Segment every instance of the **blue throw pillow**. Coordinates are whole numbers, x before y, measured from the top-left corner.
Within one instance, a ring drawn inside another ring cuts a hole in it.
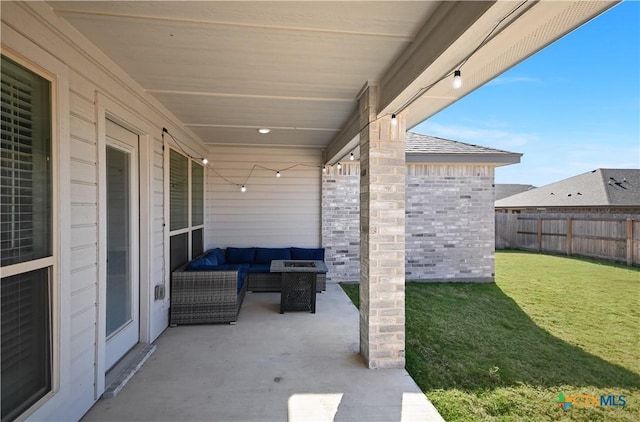
[[[301,248],[291,247],[291,258],[295,260],[319,260],[324,261],[325,253],[325,248]]]
[[[187,265],[185,269],[191,271],[200,269],[200,267],[207,265],[203,256],[192,261]]]
[[[254,264],[271,264],[271,260],[288,260],[292,259],[291,254],[291,248],[256,248]]]
[[[215,255],[208,253],[208,254],[202,257],[204,261],[204,265],[209,266],[216,266],[219,264],[218,261],[217,257]]]
[[[230,264],[249,264],[253,263],[255,254],[255,248],[242,248],[228,247],[226,251],[226,262]]]
[[[215,257],[217,264],[215,265],[223,265],[226,263],[225,258],[224,251],[219,248],[218,248],[210,250],[207,254],[207,256]]]

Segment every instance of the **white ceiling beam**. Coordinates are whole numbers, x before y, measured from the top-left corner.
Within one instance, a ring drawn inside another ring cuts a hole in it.
[[[588,21],[615,5],[620,0],[565,1],[561,2],[528,0],[520,2],[503,1],[491,2],[443,2],[420,30],[415,40],[386,71],[379,84],[379,100],[378,117],[397,113],[402,109],[409,129],[413,127]],[[333,153],[339,154],[355,142],[348,137],[358,131],[351,127],[347,127],[331,142],[327,151],[327,162],[334,159]],[[463,63],[464,87],[455,91],[443,78],[459,67]]]
[[[484,14],[475,25],[454,43],[450,49],[433,63],[431,74],[444,75],[464,59],[462,74],[465,83],[461,89],[453,89],[451,80],[444,80],[431,87],[411,103],[404,112],[408,128],[413,127],[483,85],[602,13],[620,1],[618,0],[572,1],[528,1],[524,3],[516,3],[500,1]],[[406,94],[419,92],[420,87],[428,86],[435,78],[427,79],[427,73],[416,81],[422,82],[413,86]],[[404,103],[396,99],[384,110],[378,111],[391,113]]]
[[[355,148],[359,145],[360,121],[358,112],[351,116],[348,122],[342,130],[327,147],[325,154],[325,164],[333,165],[336,162],[346,156],[346,154]]]
[[[344,102],[356,104],[358,102],[351,98],[324,97],[298,96],[261,95],[255,94],[233,93],[210,92],[204,91],[165,90],[161,89],[146,89],[145,92],[152,94],[165,94],[170,95],[193,96],[218,97],[223,98],[265,99],[303,101],[328,102]]]
[[[435,61],[445,52],[494,5],[495,1],[478,1],[474,2],[442,2],[430,18],[419,31],[414,42],[410,44],[384,74],[380,81],[378,111],[383,110],[400,97],[410,99],[416,92],[411,85],[417,80],[424,76]],[[384,114],[392,114],[396,110]]]
[[[190,127],[198,127],[221,128],[228,128],[251,129],[255,129],[257,130],[262,128],[265,126],[247,125],[231,125],[199,123],[193,123],[183,122],[184,125]],[[268,129],[275,130],[297,130],[310,131],[333,132],[338,132],[342,130],[338,128],[328,128],[306,127],[277,126],[269,126]]]
[[[279,31],[305,33],[316,33],[353,36],[360,37],[375,38],[396,40],[404,42],[412,42],[415,38],[403,34],[399,34],[379,32],[373,32],[340,30],[324,28],[312,28],[290,25],[285,26],[281,25],[271,25],[248,23],[218,21],[205,19],[184,18],[124,13],[116,13],[96,11],[78,10],[61,8],[56,10],[56,14],[66,17],[81,16],[117,19],[138,20],[186,24],[218,26],[236,28],[259,29],[274,31]]]
[[[408,97],[415,94],[415,90],[411,91],[417,79],[424,74],[437,58],[444,52],[471,26],[493,5],[494,1],[460,2],[445,2],[441,3],[418,32],[414,42],[409,45],[385,73],[381,80],[379,88],[379,110],[382,110],[392,102],[402,96]],[[355,147],[357,143],[355,138],[360,129],[357,125],[358,121],[357,111],[348,121],[342,132],[331,141],[326,152],[326,161],[331,164],[340,159],[344,152]],[[379,113],[379,116],[393,113]]]

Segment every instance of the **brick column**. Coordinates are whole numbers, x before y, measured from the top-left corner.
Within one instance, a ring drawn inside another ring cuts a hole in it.
[[[405,308],[404,300],[405,278],[405,182],[406,172],[404,135],[406,127],[402,116],[398,116],[398,125],[392,125],[390,115],[376,120],[377,100],[377,87],[369,85],[363,92],[359,100],[360,108],[360,143],[361,163],[360,198],[360,350],[369,368],[403,368],[405,364]]]

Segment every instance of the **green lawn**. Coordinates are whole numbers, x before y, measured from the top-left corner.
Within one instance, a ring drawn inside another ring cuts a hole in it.
[[[497,252],[496,257],[496,284],[406,283],[406,368],[447,421],[518,421],[525,420],[640,421],[640,273],[638,269],[593,261],[520,252]],[[555,404],[561,391],[566,396],[581,394],[626,396],[626,407],[571,407],[566,411]],[[343,285],[344,289],[357,305],[358,285]]]

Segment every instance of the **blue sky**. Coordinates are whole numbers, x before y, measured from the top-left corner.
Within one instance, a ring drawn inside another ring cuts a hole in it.
[[[598,168],[639,168],[640,161],[640,1],[625,1],[569,34],[414,128],[412,131],[480,145],[524,153],[520,164],[496,168],[496,183],[519,183],[540,186]]]

